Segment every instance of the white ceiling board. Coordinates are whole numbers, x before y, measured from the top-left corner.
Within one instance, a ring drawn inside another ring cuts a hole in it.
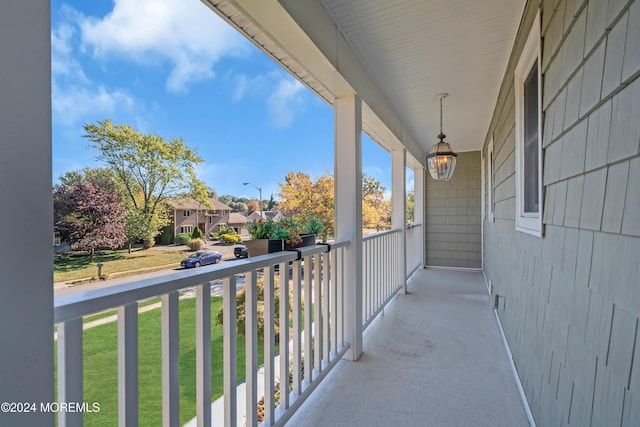
[[[479,150],[483,144],[524,6],[524,0],[349,0],[321,0],[348,42],[386,96],[407,129],[416,139],[426,153],[435,142],[439,129],[439,104],[434,95],[440,92],[447,92],[451,95],[444,100],[444,132],[456,151]]]

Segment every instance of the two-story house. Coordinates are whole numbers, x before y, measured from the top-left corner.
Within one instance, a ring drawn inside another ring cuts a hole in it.
[[[170,215],[171,222],[170,226],[173,233],[174,237],[181,233],[192,233],[195,227],[199,228],[206,237],[210,232],[216,231],[222,226],[229,226],[229,222],[231,211],[230,207],[214,198],[209,199],[211,207],[207,207],[202,203],[186,196],[169,199],[168,204],[171,210]]]

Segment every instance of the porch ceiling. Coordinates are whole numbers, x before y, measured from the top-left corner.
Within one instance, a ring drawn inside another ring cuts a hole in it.
[[[304,0],[201,0],[320,96],[332,104],[337,97],[356,92],[363,100],[363,129],[388,149],[403,145],[418,162],[424,163],[424,154],[429,151],[439,131],[439,106],[434,94],[447,91],[450,95],[444,102],[444,132],[456,151],[479,150],[483,144],[526,0]]]
[[[457,151],[477,150],[482,147],[524,6],[525,0],[349,0],[321,0],[343,34],[380,87],[408,130],[424,151],[428,151],[436,139],[439,128],[439,105],[434,94],[447,91],[450,95],[444,102],[444,130],[448,140]]]

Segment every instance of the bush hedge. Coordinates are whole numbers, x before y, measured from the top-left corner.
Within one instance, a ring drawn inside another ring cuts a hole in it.
[[[203,249],[205,246],[205,242],[201,239],[191,239],[187,244],[191,250],[195,251]]]
[[[203,238],[203,234],[201,230],[197,227],[195,227],[191,235],[191,238],[194,239],[201,239]]]
[[[188,233],[181,233],[176,236],[175,241],[176,244],[182,244],[180,245],[187,244],[191,239],[191,235]]]

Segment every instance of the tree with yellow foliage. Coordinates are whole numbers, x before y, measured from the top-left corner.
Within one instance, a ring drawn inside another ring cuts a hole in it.
[[[334,177],[329,174],[322,175],[314,181],[308,174],[301,172],[290,172],[286,177],[284,183],[280,183],[280,199],[279,208],[285,217],[294,218],[302,223],[306,223],[313,217],[324,220],[326,224],[323,239],[334,233]],[[385,189],[379,181],[363,173],[363,194],[362,198],[363,228],[379,230],[390,228],[391,203],[384,200]]]

